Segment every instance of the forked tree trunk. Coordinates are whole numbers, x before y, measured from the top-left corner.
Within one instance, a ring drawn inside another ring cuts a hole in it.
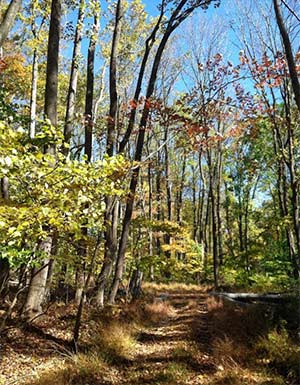
[[[174,9],[166,26],[166,28],[156,52],[150,76],[146,94],[146,98],[140,122],[135,154],[134,160],[139,163],[141,162],[143,150],[146,129],[148,122],[151,105],[151,100],[155,87],[158,71],[162,56],[169,38],[174,30],[191,14],[196,7],[196,5],[192,6],[186,11],[182,11],[188,0],[182,0]],[[114,278],[109,300],[110,303],[114,303],[118,288],[123,276],[125,257],[129,234],[129,230],[133,211],[135,196],[140,170],[140,166],[139,164],[133,172],[129,188],[130,194],[127,201],[126,206],[122,229]]]

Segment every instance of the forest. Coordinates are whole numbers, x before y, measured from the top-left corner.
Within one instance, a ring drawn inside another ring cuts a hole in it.
[[[300,122],[300,3],[295,0],[0,0],[0,385],[138,385],[143,384],[256,385],[296,385],[300,379]]]

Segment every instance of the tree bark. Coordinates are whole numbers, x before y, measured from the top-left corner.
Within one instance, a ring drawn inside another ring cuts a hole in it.
[[[57,106],[58,84],[58,71],[59,49],[60,34],[61,12],[61,0],[52,0],[51,13],[48,44],[47,64],[46,75],[45,100],[45,105],[44,109],[45,117],[49,119],[52,125],[55,127],[57,126]],[[54,149],[52,148],[47,150],[53,153]]]
[[[115,130],[117,122],[116,122],[118,103],[117,80],[117,60],[118,48],[121,35],[121,24],[123,16],[123,4],[122,0],[118,0],[116,8],[115,22],[113,35],[111,52],[110,59],[109,85],[110,103],[109,115],[107,127],[107,144],[106,148],[108,156],[113,156],[115,149]]]
[[[51,7],[50,26],[49,30],[47,63],[45,97],[45,105],[44,107],[45,117],[49,119],[51,124],[55,127],[57,126],[57,105],[58,83],[58,68],[59,50],[60,32],[61,10],[61,0],[53,0]],[[45,296],[49,261],[51,257],[52,246],[53,240],[51,235],[48,235],[45,239],[40,241],[38,245],[38,250],[45,255],[45,259],[40,270],[35,270],[30,285],[23,312],[24,317],[30,321],[37,313],[41,312],[41,307]],[[47,153],[55,154],[55,147],[52,145],[46,145],[44,151]],[[49,232],[48,226],[44,226],[44,230]]]
[[[217,208],[215,185],[213,168],[211,154],[211,150],[207,149],[207,161],[209,173],[209,184],[211,204],[211,212],[212,234],[213,258],[213,263],[214,285],[217,290],[219,284],[219,266],[218,243],[218,234],[217,225],[218,227]]]
[[[117,79],[117,58],[120,39],[123,15],[123,0],[118,0],[116,7],[115,21],[110,58],[109,79],[109,91],[110,103],[109,114],[107,124],[107,140],[106,149],[107,155],[111,157],[115,154],[116,140],[115,134],[117,123],[118,100]],[[104,260],[100,274],[98,278],[97,289],[97,293],[95,301],[97,305],[102,307],[104,304],[104,294],[108,278],[111,274],[113,264],[116,258],[117,246],[117,227],[119,208],[116,198],[112,197],[106,197],[105,200],[106,205],[105,218],[105,227],[106,225],[105,235]]]
[[[49,259],[44,259],[44,260],[39,268],[34,268],[32,273],[32,277],[30,282],[29,289],[25,305],[23,311],[23,315],[29,322],[33,319],[38,315],[42,313],[42,305],[44,301],[46,290],[46,286],[48,274],[49,263]],[[50,256],[51,254],[52,241],[52,237],[48,236],[47,238],[39,243],[38,248],[39,251],[45,253],[45,255]]]
[[[18,12],[21,6],[22,1],[20,0],[11,0],[2,20],[0,26],[0,48],[1,48],[9,33],[13,26]]]
[[[99,26],[99,22],[100,22],[98,13],[96,11],[94,18],[93,32],[89,43],[87,65],[87,84],[85,106],[85,154],[87,157],[88,162],[90,162],[92,157],[92,146],[93,124],[93,105],[94,83],[94,77],[95,55],[96,43],[98,34]]]
[[[74,40],[71,69],[67,99],[66,111],[64,131],[64,142],[67,146],[64,146],[64,154],[67,156],[69,152],[69,147],[73,130],[73,122],[75,113],[75,109],[77,86],[78,80],[79,58],[82,38],[83,30],[83,24],[85,12],[85,0],[80,0],[78,14],[77,22]]]
[[[196,6],[191,6],[188,10],[182,11],[188,0],[182,0],[175,8],[171,15],[162,38],[158,47],[154,60],[148,84],[144,106],[139,126],[139,130],[134,160],[139,163],[141,162],[143,150],[145,134],[151,106],[151,98],[152,98],[156,82],[158,71],[162,56],[169,38],[174,30],[192,13]],[[129,231],[134,204],[135,196],[140,169],[140,165],[138,165],[134,171],[131,179],[129,191],[130,191],[130,195],[127,200],[120,241],[114,279],[113,282],[109,300],[110,303],[114,303],[120,281],[122,280],[125,256],[129,234]]]
[[[36,128],[36,118],[37,96],[38,74],[38,60],[37,49],[35,49],[33,53],[32,70],[31,90],[30,105],[30,130],[29,134],[31,139],[35,138]]]
[[[94,18],[93,32],[90,38],[89,46],[88,50],[87,67],[86,93],[85,106],[85,134],[84,153],[87,158],[87,162],[91,162],[92,155],[93,115],[94,86],[94,78],[95,54],[96,44],[99,27],[99,16],[97,11],[95,11]],[[81,261],[86,259],[87,249],[86,239],[88,235],[87,222],[82,225],[82,234],[84,239],[79,242],[78,251],[78,255],[80,259],[76,274],[77,286],[75,296],[75,302],[80,306],[82,299],[84,289],[85,277],[85,263]],[[89,207],[86,204],[86,209]]]
[[[284,46],[288,65],[289,69],[294,96],[297,107],[300,113],[300,84],[297,71],[292,48],[291,42],[283,20],[279,5],[278,0],[273,0],[274,9],[275,11],[276,19],[280,32]]]

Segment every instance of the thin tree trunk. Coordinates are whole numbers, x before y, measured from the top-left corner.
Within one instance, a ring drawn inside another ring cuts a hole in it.
[[[117,60],[118,48],[121,35],[121,24],[123,16],[123,4],[122,0],[118,0],[116,8],[116,12],[114,30],[113,35],[111,52],[110,59],[109,85],[110,101],[110,105],[108,122],[107,127],[107,148],[106,148],[108,156],[113,156],[115,149],[115,131],[117,122],[116,122],[118,103],[117,80]]]
[[[110,58],[109,79],[109,90],[110,102],[109,115],[107,125],[107,136],[106,151],[108,156],[112,157],[115,153],[116,139],[117,114],[118,108],[117,72],[117,58],[119,45],[121,34],[121,30],[123,15],[123,0],[118,0],[116,7],[115,21]],[[105,200],[106,205],[105,218],[105,223],[106,229],[105,231],[104,260],[100,274],[98,278],[96,301],[97,306],[104,306],[104,294],[107,282],[108,279],[111,273],[113,264],[116,258],[117,248],[117,227],[119,208],[115,197],[106,197]]]
[[[47,65],[46,76],[45,99],[44,113],[45,111],[45,117],[49,119],[52,125],[55,127],[57,126],[57,105],[58,83],[58,70],[59,48],[60,32],[61,10],[61,0],[52,0],[48,45]],[[24,309],[23,314],[27,319],[31,320],[34,314],[41,312],[41,307],[44,300],[46,289],[46,285],[48,273],[48,266],[51,255],[53,241],[52,236],[48,235],[45,239],[40,241],[38,245],[38,250],[47,256],[38,271],[35,270],[33,277],[31,281]],[[55,153],[55,149],[53,145],[49,145],[45,147],[45,152],[53,154]],[[48,226],[44,226],[44,230],[49,232]]]
[[[75,288],[76,286],[75,296],[74,301],[75,299],[75,304],[79,306],[84,288],[85,278],[85,263],[81,261],[80,260],[80,265],[76,267],[75,280]],[[78,255],[83,258],[86,253],[86,249],[85,251],[86,246],[82,244],[82,245],[78,247]]]
[[[61,12],[61,0],[52,0],[51,13],[48,44],[47,65],[46,76],[45,98],[44,111],[45,115],[50,121],[53,126],[57,128],[57,107],[58,85],[58,71],[59,49],[60,34]],[[54,152],[53,148],[48,152]]]
[[[222,266],[223,262],[223,236],[222,225],[221,204],[221,192],[222,164],[222,151],[221,144],[219,144],[218,149],[218,159],[217,176],[216,174],[217,181],[216,190],[217,188],[216,195],[216,211],[217,219],[218,239],[218,257],[219,265]]]
[[[84,153],[87,158],[87,162],[91,162],[92,155],[92,151],[93,109],[94,83],[95,50],[99,27],[99,13],[95,9],[93,31],[90,39],[88,51],[87,64],[86,96],[85,101],[85,134]],[[84,291],[85,275],[85,261],[87,253],[87,245],[86,240],[88,232],[86,224],[82,224],[82,234],[84,239],[79,242],[78,255],[80,259],[76,274],[76,284],[75,303],[80,306],[82,300],[85,300],[83,292]],[[86,209],[89,207],[86,204]]]
[[[288,141],[289,163],[290,178],[291,196],[292,214],[295,236],[296,240],[297,256],[295,256],[293,261],[294,267],[294,276],[299,279],[300,273],[300,235],[299,212],[299,184],[297,176],[296,167],[295,157],[294,153],[295,143],[294,130],[291,122],[288,116]],[[298,270],[298,273],[295,272]]]
[[[74,328],[73,333],[73,348],[75,353],[79,352],[78,351],[78,343],[80,331],[82,314],[84,305],[85,299],[86,294],[89,287],[93,272],[95,264],[98,249],[100,241],[100,239],[99,235],[98,235],[94,250],[89,268],[88,269],[86,279],[85,279],[78,308],[77,311]]]
[[[136,87],[133,101],[128,124],[127,129],[119,147],[119,151],[121,154],[124,150],[128,142],[132,132],[134,126],[138,104],[141,91],[147,63],[153,46],[155,42],[157,33],[158,32],[164,15],[165,9],[165,5],[163,2],[161,5],[161,12],[156,24],[152,32],[146,41],[145,46],[145,50],[140,69],[139,73]]]
[[[150,76],[146,94],[146,99],[144,106],[140,123],[134,160],[139,163],[141,162],[143,150],[145,134],[149,116],[151,104],[151,99],[153,95],[159,67],[164,50],[171,34],[189,14],[195,9],[192,5],[188,11],[180,13],[187,2],[187,0],[182,0],[177,6],[173,12],[167,25],[163,36],[157,50],[154,60]],[[110,303],[114,303],[120,281],[122,280],[126,250],[128,241],[129,231],[134,204],[135,195],[137,186],[140,169],[140,165],[139,164],[133,172],[129,188],[130,194],[127,201],[126,206],[122,229],[114,278],[109,300]]]
[[[105,247],[105,255],[103,265],[97,281],[97,292],[95,300],[95,304],[101,307],[105,306],[104,305],[104,297],[107,281],[111,275],[114,261],[115,261],[115,256],[117,252],[117,232],[119,213],[119,201],[116,201],[112,210],[111,222],[110,231],[109,235],[106,230],[106,242],[108,243]]]
[[[73,122],[75,113],[75,109],[76,97],[79,69],[79,60],[81,45],[83,30],[83,24],[85,12],[85,8],[86,4],[85,0],[80,0],[78,14],[77,22],[74,40],[72,59],[69,86],[67,98],[66,111],[64,131],[64,143],[68,146],[64,146],[64,152],[67,156],[69,152],[69,147],[73,130]]]
[[[209,172],[209,184],[211,203],[211,214],[212,232],[213,260],[213,264],[214,284],[215,288],[218,288],[219,269],[218,250],[218,239],[217,224],[218,220],[217,219],[216,204],[215,187],[212,162],[211,155],[211,150],[207,150],[207,161]]]
[[[150,224],[153,220],[153,191],[152,180],[151,169],[151,165],[149,162],[148,169],[148,177],[149,197],[148,205],[149,209],[149,215],[148,213]],[[153,233],[151,227],[149,230],[149,256],[150,260],[152,259],[153,255]],[[151,262],[150,266],[150,270],[149,272],[151,281],[154,281],[154,266]]]
[[[186,167],[186,162],[187,156],[185,152],[183,156],[183,161],[182,166],[181,175],[179,187],[177,192],[177,196],[176,219],[177,221],[181,226],[182,222],[182,213],[183,197],[183,193],[185,181]]]
[[[37,49],[35,49],[33,53],[32,72],[31,88],[30,107],[30,137],[32,140],[35,136],[36,128],[36,116],[37,100],[37,96],[38,74],[38,60]]]
[[[291,43],[290,39],[283,20],[279,5],[278,0],[273,0],[274,9],[275,11],[276,19],[280,32],[284,46],[291,79],[292,86],[295,100],[297,107],[300,113],[300,84],[297,71]]]
[[[95,51],[99,28],[100,19],[97,11],[96,10],[94,17],[93,33],[90,39],[88,51],[87,66],[87,80],[86,84],[87,86],[86,90],[85,111],[85,144],[84,151],[87,158],[88,162],[90,162],[92,157],[92,146],[93,124],[93,106],[94,84],[94,78],[95,56]]]
[[[168,134],[168,127],[166,123],[165,128],[164,137],[163,139],[165,143],[164,148],[164,153],[165,157],[164,161],[165,165],[166,193],[167,203],[167,219],[168,221],[172,221],[172,198],[171,183],[170,179],[171,179],[169,163],[169,154],[167,142]],[[165,238],[165,244],[170,245],[171,243],[171,236],[167,233],[164,238]],[[165,253],[166,258],[169,259],[171,258],[171,254],[170,250],[166,250]],[[170,273],[166,271],[166,278],[170,278]]]

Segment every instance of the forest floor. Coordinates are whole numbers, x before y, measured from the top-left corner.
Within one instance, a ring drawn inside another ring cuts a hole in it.
[[[144,384],[153,385],[245,385],[273,385],[294,384],[293,380],[284,381],[284,378],[265,369],[265,365],[259,367],[256,356],[253,363],[253,353],[241,343],[224,335],[220,339],[217,329],[223,324],[234,332],[246,321],[238,315],[239,321],[230,325],[235,316],[231,308],[228,314],[200,288],[169,289],[165,287],[154,290],[146,302],[129,305],[125,304],[107,309],[102,313],[91,308],[86,310],[83,319],[81,339],[82,350],[76,356],[71,353],[68,344],[71,338],[75,311],[75,305],[56,304],[29,329],[14,324],[0,340],[0,385],[140,385]],[[245,326],[245,336],[249,332]],[[251,316],[248,321],[253,322]]]

